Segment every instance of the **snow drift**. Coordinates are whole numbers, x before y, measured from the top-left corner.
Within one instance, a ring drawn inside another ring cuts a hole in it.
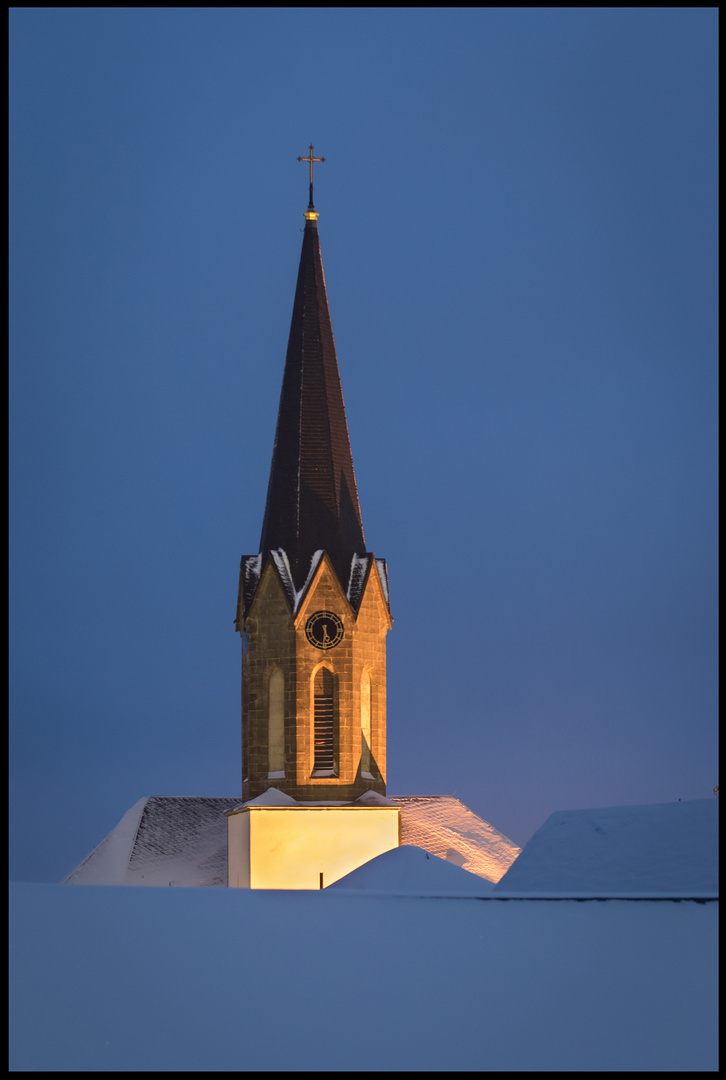
[[[493,884],[416,846],[402,845],[381,854],[330,885],[329,889],[369,890],[401,895],[436,896],[486,896],[493,890]]]

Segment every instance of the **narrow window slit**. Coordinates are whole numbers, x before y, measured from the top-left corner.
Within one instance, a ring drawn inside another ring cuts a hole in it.
[[[332,772],[335,768],[335,707],[334,678],[331,672],[324,668],[316,674],[314,697],[314,772],[323,771]]]

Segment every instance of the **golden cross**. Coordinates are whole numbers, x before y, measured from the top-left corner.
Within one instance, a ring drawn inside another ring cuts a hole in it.
[[[310,158],[297,158],[298,161],[310,161],[310,199],[308,203],[308,211],[314,213],[315,208],[312,204],[312,165],[313,161],[325,161],[325,158],[313,158],[312,153],[312,142],[310,145]],[[315,214],[315,218],[319,215]]]
[[[327,159],[323,157],[317,158],[313,156],[313,144],[309,145],[310,156],[305,158],[298,156],[297,161],[305,161],[310,163],[310,183],[311,189],[313,182],[313,162],[323,162]]]

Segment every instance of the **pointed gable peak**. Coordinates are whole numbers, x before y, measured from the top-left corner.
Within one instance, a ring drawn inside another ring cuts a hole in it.
[[[357,615],[369,582],[372,578],[377,579],[383,601],[390,615],[390,606],[386,560],[375,557],[373,553],[367,553],[362,556],[353,556],[346,596]]]

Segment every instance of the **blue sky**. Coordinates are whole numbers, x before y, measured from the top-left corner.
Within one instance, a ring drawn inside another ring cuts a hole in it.
[[[521,845],[553,810],[708,797],[717,781],[716,764],[717,355],[716,350],[717,12],[706,8],[395,9],[15,8],[10,16],[11,877],[56,881],[75,865],[143,794],[235,795],[240,789],[240,643],[233,629],[240,555],[257,552],[307,196],[307,146],[327,158],[316,170],[316,210],[368,549],[388,560],[394,627],[388,638],[388,789],[391,794],[454,794]]]

